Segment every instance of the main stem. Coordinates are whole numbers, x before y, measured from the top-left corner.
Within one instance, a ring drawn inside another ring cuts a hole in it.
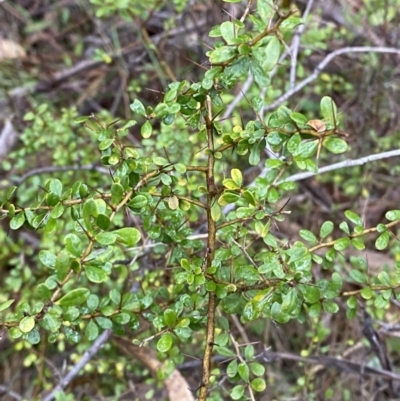
[[[207,188],[207,211],[208,233],[208,237],[206,253],[206,269],[211,266],[215,255],[216,231],[216,225],[212,218],[211,211],[213,203],[217,194],[215,183],[214,174],[215,157],[214,156],[214,145],[212,113],[212,105],[211,98],[207,95],[207,100],[205,105],[206,109],[205,119],[208,141],[209,154],[206,174]],[[214,343],[215,319],[216,300],[215,293],[210,290],[209,297],[207,319],[206,343],[203,360],[203,364],[202,381],[200,386],[199,401],[206,401],[211,372],[210,371],[212,354]]]

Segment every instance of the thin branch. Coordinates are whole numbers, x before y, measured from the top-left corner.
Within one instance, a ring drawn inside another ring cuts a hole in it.
[[[400,54],[400,49],[396,48],[388,47],[372,47],[366,46],[364,47],[346,47],[336,50],[329,54],[319,63],[310,76],[309,76],[292,89],[289,90],[281,96],[271,104],[264,107],[263,111],[268,111],[272,110],[276,108],[318,77],[326,66],[336,57],[342,54],[351,53],[389,53]]]
[[[303,24],[299,26],[293,38],[291,48],[292,53],[291,54],[290,82],[290,89],[294,89],[296,81],[297,63],[297,58],[301,40],[301,37],[305,29],[305,21],[311,9],[314,0],[308,0],[306,8],[302,16]]]
[[[344,359],[321,355],[311,355],[307,357],[285,352],[274,352],[266,349],[258,358],[262,358],[266,362],[270,362],[276,360],[290,360],[295,362],[299,362],[323,365],[328,368],[333,368],[345,374],[356,374],[362,376],[379,376],[386,379],[390,379],[400,381],[400,375],[387,370],[377,369],[364,364],[360,364]]]
[[[42,401],[52,401],[55,397],[57,393],[62,391],[74,378],[80,371],[92,358],[108,340],[112,332],[110,329],[104,331],[96,340],[90,348],[84,353],[82,357],[74,366],[71,370],[60,382],[48,395],[44,397]]]
[[[7,386],[1,385],[0,386],[0,392],[3,392],[10,397],[14,398],[19,401],[22,401],[23,399],[23,397],[17,393],[13,391],[8,389]]]
[[[249,73],[247,79],[243,85],[240,91],[240,92],[228,106],[224,113],[222,117],[222,120],[229,118],[236,107],[243,98],[253,82],[253,78],[251,73]]]
[[[74,166],[49,166],[36,168],[29,171],[20,177],[18,178],[13,178],[9,180],[10,184],[1,185],[0,189],[4,189],[9,187],[12,185],[20,185],[29,178],[36,175],[56,172],[77,171],[83,171],[81,170],[90,171],[95,171],[108,175],[110,174],[109,170],[100,166],[92,165],[83,165],[81,166],[78,165]]]
[[[239,247],[239,248],[242,252],[246,258],[256,270],[257,269],[260,268],[257,265],[248,253],[244,247],[245,246],[240,245],[236,240],[232,239],[232,241],[235,245]]]
[[[302,180],[331,171],[347,167],[351,167],[363,165],[367,163],[382,159],[400,156],[400,148],[395,150],[389,151],[367,156],[357,159],[348,159],[344,161],[319,168],[317,173],[309,172],[304,172],[295,174],[280,181],[276,183],[278,185],[284,182],[294,182]],[[268,169],[264,169],[260,176],[263,177],[268,171]]]
[[[3,128],[0,134],[0,162],[4,160],[4,159],[14,148],[18,142],[19,134],[14,128],[12,121],[13,116],[6,118]]]

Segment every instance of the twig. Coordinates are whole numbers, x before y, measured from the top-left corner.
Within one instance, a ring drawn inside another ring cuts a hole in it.
[[[346,167],[351,167],[363,165],[367,163],[382,159],[400,156],[400,148],[395,150],[389,151],[367,156],[357,159],[350,159],[319,168],[317,173],[309,172],[304,172],[292,175],[278,182],[277,185],[278,185],[284,182],[294,182],[306,179],[327,172],[332,171]],[[267,173],[268,169],[264,169],[260,176],[263,177]]]
[[[272,110],[276,108],[318,77],[325,67],[337,56],[347,53],[364,53],[368,52],[377,53],[389,53],[400,54],[400,49],[389,47],[374,47],[366,46],[364,47],[345,47],[334,51],[326,56],[317,66],[312,73],[312,74],[302,81],[296,86],[294,88],[290,89],[271,104],[264,107],[263,111],[268,111]]]
[[[251,257],[246,250],[244,246],[240,245],[235,239],[232,239],[232,241],[235,245],[239,247],[239,248],[242,252],[246,258],[251,264],[255,269],[257,269],[259,268],[252,258]]]
[[[379,376],[383,378],[400,381],[400,375],[390,371],[373,368],[363,364],[359,364],[345,359],[341,359],[322,355],[311,355],[308,357],[303,357],[295,354],[282,352],[274,352],[266,349],[258,358],[262,358],[264,361],[269,363],[274,360],[289,360],[306,363],[321,364],[329,368],[334,368],[339,371],[346,374],[357,374],[363,376]]]
[[[94,165],[83,165],[81,166],[78,165],[74,166],[49,166],[36,168],[31,170],[20,177],[16,178],[10,179],[10,185],[1,185],[0,188],[1,189],[7,188],[12,185],[19,185],[26,181],[29,177],[41,174],[56,172],[75,171],[79,171],[83,170],[90,171],[96,171],[108,175],[110,174],[109,170],[103,167]]]
[[[109,328],[103,332],[96,340],[90,348],[85,352],[80,360],[75,364],[71,370],[49,394],[43,398],[43,401],[52,401],[55,397],[57,393],[62,391],[73,379],[80,371],[91,359],[100,349],[108,340],[112,332]]]
[[[290,89],[294,89],[296,81],[297,63],[297,59],[299,47],[300,47],[301,37],[305,29],[305,21],[311,9],[314,0],[308,0],[306,8],[302,16],[303,24],[299,26],[293,38],[291,48],[292,53],[291,54],[290,82]]]
[[[241,100],[242,100],[253,82],[253,78],[250,72],[247,79],[243,85],[240,91],[240,92],[228,106],[222,117],[222,120],[229,118],[233,111]]]
[[[19,134],[14,128],[12,121],[12,116],[6,119],[2,130],[0,134],[0,162],[9,154],[18,142]]]
[[[23,397],[17,393],[13,391],[8,389],[7,386],[1,385],[0,386],[0,392],[4,392],[5,393],[9,396],[14,398],[19,401],[22,401],[23,399]]]

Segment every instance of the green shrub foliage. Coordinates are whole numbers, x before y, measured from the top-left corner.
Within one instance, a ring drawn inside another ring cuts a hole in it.
[[[350,210],[345,213],[347,220],[340,225],[342,236],[333,239],[334,224],[324,221],[318,232],[300,230],[301,241],[289,243],[276,236],[275,224],[290,217],[290,206],[282,203],[295,187],[289,176],[297,170],[317,172],[318,155],[328,152],[339,155],[347,150],[344,134],[340,131],[337,107],[329,96],[321,97],[319,112],[312,118],[282,105],[270,114],[263,114],[264,100],[258,93],[248,99],[251,115],[245,121],[235,110],[231,119],[219,118],[232,98],[232,88],[250,75],[260,89],[273,87],[272,69],[276,68],[285,49],[284,43],[303,22],[295,12],[281,13],[270,1],[258,0],[256,11],[239,20],[232,19],[214,27],[209,34],[215,39],[215,47],[207,52],[209,66],[200,82],[170,82],[159,103],[153,107],[136,98],[131,102],[132,120],[114,123],[107,115],[77,117],[74,111],[66,112],[64,126],[80,131],[80,136],[97,142],[99,158],[103,167],[90,178],[77,180],[68,172],[46,181],[35,181],[40,190],[35,196],[16,187],[9,188],[1,201],[1,217],[8,219],[10,230],[32,230],[43,234],[39,255],[26,255],[32,259],[31,269],[16,264],[6,281],[8,295],[28,285],[21,298],[11,295],[0,303],[1,325],[13,340],[22,339],[34,346],[43,340],[51,343],[93,341],[107,328],[118,334],[127,333],[138,344],[152,343],[164,359],[168,355],[175,364],[181,362],[183,357],[179,350],[182,344],[197,343],[203,359],[203,376],[197,393],[202,401],[216,378],[210,367],[211,356],[218,354],[232,359],[227,368],[228,379],[233,383],[230,396],[237,400],[265,389],[264,367],[254,359],[254,347],[248,344],[240,353],[229,335],[230,315],[239,315],[242,324],[262,317],[282,324],[296,318],[301,324],[309,318],[319,319],[324,312],[337,313],[339,298],[347,300],[347,317],[355,316],[358,301],[373,299],[377,308],[384,308],[395,295],[398,278],[383,272],[373,278],[363,270],[350,270],[346,276],[333,269],[335,260],[350,246],[362,251],[365,234],[376,233],[376,249],[386,249],[393,235],[390,229],[400,222],[400,210],[391,210],[386,215],[388,222],[366,230],[360,216]],[[34,153],[35,137],[52,111],[41,105],[24,117],[32,123],[31,133],[25,133]],[[250,182],[243,173],[247,166],[258,166],[266,151],[268,156],[263,175]],[[126,136],[138,126],[143,139],[141,146],[133,146]],[[361,289],[346,295],[342,287],[344,279],[359,283]],[[324,276],[316,279],[312,271],[317,264],[327,269]],[[145,338],[137,334],[146,321],[152,334]],[[87,163],[96,163],[97,156],[93,153],[84,155]],[[54,140],[63,141],[61,132]]]

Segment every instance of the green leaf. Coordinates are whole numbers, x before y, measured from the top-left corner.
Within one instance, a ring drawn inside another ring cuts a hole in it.
[[[109,297],[112,302],[118,306],[120,305],[121,301],[121,293],[117,290],[116,289],[112,289],[109,293]]]
[[[88,307],[91,311],[93,311],[97,309],[99,305],[99,298],[98,296],[94,294],[89,294],[91,295],[87,298],[86,303]],[[72,308],[77,310],[79,310],[76,308]]]
[[[238,367],[237,360],[238,359],[233,359],[228,365],[226,371],[228,377],[232,378],[236,376]]]
[[[363,224],[361,217],[357,214],[349,210],[346,210],[344,213],[347,219],[353,223],[353,224],[357,225],[362,226]]]
[[[78,289],[71,290],[55,303],[66,307],[70,306],[74,306],[82,304],[86,301],[90,293],[90,291],[86,288],[76,288]]]
[[[118,239],[118,241],[125,245],[125,246],[130,247],[134,246],[140,239],[141,237],[140,232],[135,228],[130,227],[126,227],[114,231],[113,233],[117,235]]]
[[[303,229],[299,231],[299,235],[305,240],[313,244],[317,243],[318,241],[316,237],[312,232],[308,230]]]
[[[362,298],[367,299],[367,300],[372,298],[373,294],[373,293],[372,289],[368,286],[366,287],[365,287],[361,290],[361,294]]]
[[[124,196],[125,191],[121,184],[117,183],[113,183],[111,187],[111,201],[113,205],[116,205],[121,201]]]
[[[236,47],[232,46],[223,46],[216,49],[211,52],[209,57],[212,64],[215,64],[222,63],[231,59],[237,54],[237,50]]]
[[[293,288],[291,288],[288,292],[283,298],[282,304],[281,306],[281,310],[283,313],[290,314],[296,308],[297,304],[297,291]]]
[[[82,253],[83,246],[82,245],[81,240],[77,235],[73,234],[67,234],[64,239],[65,246],[68,252],[72,255],[76,257],[80,257]]]
[[[35,321],[34,317],[30,316],[26,316],[21,320],[19,324],[19,330],[20,328],[21,332],[26,333],[30,332],[35,326]]]
[[[302,114],[298,112],[294,112],[290,113],[290,118],[296,123],[300,125],[306,125],[309,120],[307,117]]]
[[[243,362],[238,365],[238,371],[239,375],[243,381],[248,382],[249,380],[249,368],[247,364]]]
[[[267,71],[265,71],[263,67],[259,61],[255,59],[251,59],[250,64],[250,70],[256,83],[262,88],[267,88],[270,84],[270,80],[269,75]]]
[[[44,266],[51,268],[55,268],[56,262],[56,254],[55,256],[52,252],[45,250],[43,250],[39,252],[39,259]]]
[[[327,221],[323,223],[320,229],[320,238],[321,240],[328,236],[333,230],[334,226],[332,222],[331,221]]]
[[[339,311],[339,307],[338,306],[335,302],[328,300],[324,300],[323,303],[323,308],[325,312],[335,314],[333,313],[337,313]]]
[[[174,195],[167,197],[168,201],[168,206],[171,210],[175,210],[179,208],[179,199]]]
[[[90,265],[85,265],[85,272],[86,276],[91,282],[98,283],[104,282],[108,277],[107,273],[105,271],[100,268]]]
[[[135,99],[133,103],[130,106],[131,110],[136,113],[145,116],[146,114],[146,113],[144,105],[137,99]]]
[[[343,139],[335,137],[329,137],[323,140],[323,146],[327,148],[331,153],[335,154],[339,154],[343,153],[347,151],[347,144]]]
[[[211,208],[211,217],[214,222],[217,222],[220,218],[222,214],[221,211],[220,205],[216,202],[215,201]]]
[[[361,250],[365,249],[365,245],[364,244],[361,240],[357,238],[353,238],[352,240],[351,238],[351,243],[353,247],[359,250]]]
[[[83,208],[83,217],[86,227],[87,231],[92,231],[92,223],[91,218],[94,217],[96,218],[98,214],[97,204],[94,199],[90,198],[84,203]]]
[[[256,201],[253,194],[248,190],[244,190],[242,194],[243,197],[250,205],[255,206],[256,206]]]
[[[348,235],[350,235],[350,230],[347,222],[342,222],[341,224],[340,222],[339,228],[343,231]]]
[[[111,139],[106,139],[100,142],[99,145],[99,150],[101,150],[102,151],[107,149],[114,143],[115,139],[116,138],[109,138]]]
[[[392,211],[388,211],[385,215],[386,219],[390,220],[388,221],[393,221],[400,220],[400,210],[390,210]]]
[[[171,347],[173,342],[172,336],[170,333],[166,333],[161,336],[157,343],[157,350],[162,353],[164,353],[168,351]]]
[[[99,329],[95,322],[94,322],[92,318],[87,325],[85,331],[85,336],[89,341],[93,341],[98,337],[99,333]]]
[[[388,233],[387,231],[383,233],[376,239],[375,244],[376,249],[381,250],[385,249],[388,245],[389,244],[390,236],[389,231]]]
[[[240,196],[235,193],[234,193],[226,191],[219,197],[218,202],[221,206],[224,206],[231,203],[235,203],[237,201],[241,199]]]
[[[105,330],[110,329],[114,326],[113,325],[112,321],[108,318],[100,316],[98,317],[96,317],[95,320],[99,327]]]
[[[321,305],[318,301],[318,303],[315,303],[310,306],[308,313],[311,319],[312,318],[317,318],[320,316],[321,310]]]
[[[102,245],[110,245],[115,243],[117,239],[117,236],[113,233],[108,232],[104,232],[99,234],[95,236],[96,241]]]
[[[34,327],[30,332],[26,334],[25,339],[27,341],[32,345],[35,345],[39,343],[40,341],[40,335],[39,331],[37,327]]]
[[[314,303],[319,301],[321,296],[319,288],[316,286],[301,284],[300,283],[299,288],[303,295],[305,300],[309,303]]]
[[[60,202],[51,210],[50,215],[51,218],[56,219],[60,217],[63,213],[64,211],[64,207],[62,203]]]
[[[275,10],[274,6],[271,1],[272,0],[258,0],[257,3],[257,11],[260,17],[265,24],[268,24],[275,12]]]
[[[265,390],[266,388],[266,384],[264,379],[260,378],[256,378],[251,381],[251,387],[252,387],[254,391],[261,392]]]
[[[267,197],[267,201],[270,203],[275,203],[279,200],[280,196],[278,190],[274,187],[270,187],[270,188],[268,191]]]
[[[230,393],[230,397],[234,400],[238,400],[242,398],[243,394],[244,394],[245,388],[243,385],[238,385],[234,387],[233,388]]]
[[[223,180],[222,183],[225,188],[232,190],[236,190],[240,188],[240,187],[234,180],[230,178],[227,178]]]
[[[46,201],[47,205],[53,207],[59,203],[60,201],[60,196],[56,194],[53,192],[49,192],[46,196]]]
[[[374,306],[378,309],[384,309],[388,304],[390,300],[383,297],[383,295],[379,295],[375,300],[374,302]]]
[[[237,34],[236,32],[237,28],[236,28],[234,23],[230,21],[224,21],[220,26],[220,31],[223,38],[228,44],[232,44],[235,40]]]
[[[298,149],[301,143],[301,138],[299,134],[297,133],[293,135],[290,138],[287,142],[286,147],[289,153],[294,154]]]
[[[173,327],[176,323],[177,317],[175,311],[171,309],[166,309],[163,315],[165,324],[169,327]]]
[[[337,108],[335,103],[330,97],[326,96],[325,96],[321,99],[320,104],[320,106],[321,114],[325,120],[326,120],[331,123],[334,123],[336,120],[337,112]]]
[[[150,137],[152,133],[152,126],[150,122],[148,121],[147,121],[142,125],[141,129],[141,133],[142,137],[146,139]]]
[[[164,96],[164,102],[167,103],[174,102],[176,100],[177,94],[177,89],[172,89],[168,91],[167,91]]]
[[[14,300],[9,300],[7,301],[6,301],[0,304],[0,312],[8,308],[9,308],[10,305],[16,301]]]
[[[107,230],[110,226],[111,222],[109,216],[105,215],[106,214],[99,213],[96,220],[96,224],[99,228],[103,230]]]
[[[232,169],[231,171],[231,175],[232,179],[235,183],[238,186],[236,187],[240,187],[242,186],[243,178],[241,171],[238,169]]]
[[[382,271],[378,274],[378,278],[381,282],[383,284],[387,286],[389,286],[391,285],[390,278],[387,272],[386,271]]]
[[[116,324],[121,325],[127,324],[130,320],[130,314],[125,312],[122,312],[115,315],[113,315],[112,319]]]
[[[255,351],[253,346],[251,345],[247,345],[244,350],[244,355],[246,360],[249,361],[254,359]]]
[[[51,296],[51,293],[48,287],[43,283],[42,283],[38,285],[36,289],[36,294],[39,298],[40,299],[46,301],[50,300]]]
[[[140,209],[147,205],[148,203],[147,197],[143,195],[139,194],[134,197],[131,200],[128,205],[129,205],[130,208],[135,209]]]
[[[351,296],[347,301],[347,306],[350,308],[357,308],[357,297],[353,296]]]
[[[252,362],[249,364],[251,372],[256,376],[263,376],[265,373],[265,367],[261,364],[257,362]]]
[[[277,36],[273,36],[265,48],[265,60],[262,65],[265,70],[268,71],[272,70],[278,62],[279,61],[280,53],[280,42]]]
[[[20,212],[12,218],[10,222],[10,228],[14,230],[16,230],[18,229],[24,224],[25,220],[25,216],[24,212]]]
[[[8,188],[5,194],[3,199],[2,200],[3,202],[9,200],[12,196],[15,191],[16,191],[17,187],[16,186],[12,186]]]
[[[259,164],[260,160],[260,151],[261,153],[260,145],[257,143],[255,143],[251,148],[249,159],[249,161],[250,165],[254,166]]]
[[[334,249],[338,251],[342,251],[346,249],[350,244],[350,240],[349,237],[338,238],[334,243]]]
[[[62,193],[63,186],[60,180],[56,179],[51,179],[46,183],[46,187],[49,191],[54,193],[60,197],[61,197]]]
[[[303,24],[303,22],[302,18],[298,17],[291,16],[283,21],[280,27],[283,30],[292,30],[297,26],[301,24]]]
[[[301,142],[301,143],[294,155],[296,158],[296,160],[305,160],[313,156],[317,149],[318,145],[318,140],[313,140],[311,141]]]
[[[358,270],[352,269],[349,273],[350,277],[356,282],[364,284],[367,284],[368,280],[366,275]]]

